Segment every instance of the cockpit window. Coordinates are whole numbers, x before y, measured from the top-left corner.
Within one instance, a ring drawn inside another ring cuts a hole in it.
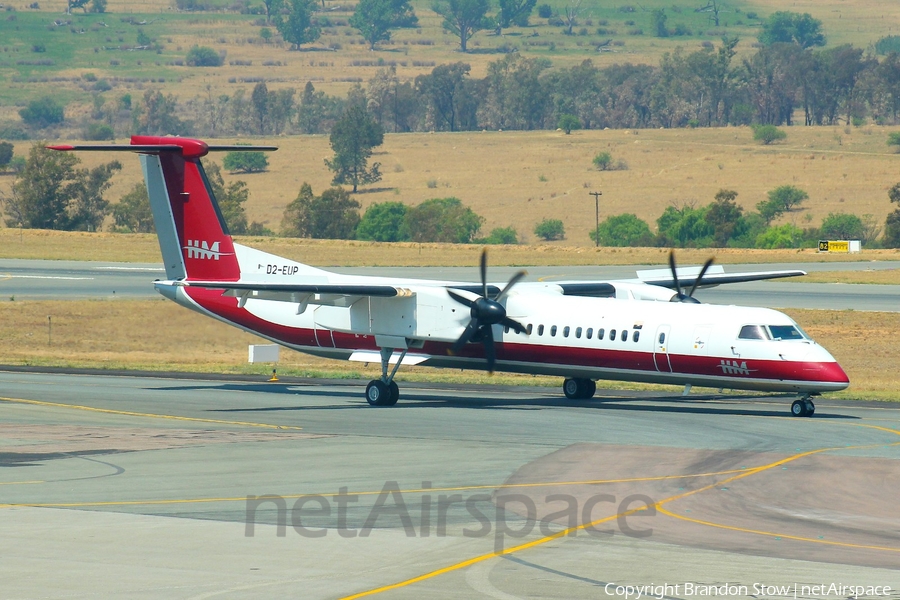
[[[768,337],[765,327],[761,325],[746,325],[741,328],[739,335],[739,339],[747,339],[766,340]]]
[[[770,325],[768,328],[771,334],[772,340],[802,340],[807,339],[797,327],[790,325]]]

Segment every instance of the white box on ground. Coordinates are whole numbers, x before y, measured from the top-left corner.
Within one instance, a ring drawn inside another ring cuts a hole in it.
[[[279,346],[276,344],[269,344],[265,345],[249,345],[249,363],[274,363],[279,361]]]

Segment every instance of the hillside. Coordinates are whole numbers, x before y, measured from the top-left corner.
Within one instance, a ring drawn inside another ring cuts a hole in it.
[[[487,219],[483,230],[512,225],[525,241],[535,242],[534,224],[547,217],[563,219],[568,238],[557,244],[591,246],[588,233],[594,226],[594,199],[587,192],[600,190],[600,218],[631,211],[652,225],[667,205],[707,205],[721,187],[738,191],[738,203],[752,211],[768,190],[788,183],[808,191],[810,198],[800,208],[781,219],[801,227],[817,226],[829,212],[851,212],[861,216],[869,213],[881,224],[891,208],[886,191],[900,179],[899,156],[888,152],[885,141],[890,128],[867,126],[857,128],[790,127],[784,143],[764,147],[753,141],[750,128],[578,131],[568,135],[555,131],[517,132],[470,132],[431,134],[389,134],[374,159],[382,164],[384,179],[354,197],[365,207],[374,202],[397,201],[414,204],[429,198],[455,196]],[[248,217],[278,230],[285,205],[295,198],[303,181],[308,181],[318,193],[330,184],[331,175],[322,160],[331,154],[327,136],[296,136],[253,140],[281,147],[270,156],[270,172],[227,177],[246,181],[251,192],[247,207]],[[115,201],[142,177],[137,159],[125,156],[122,169],[107,197]],[[592,167],[592,158],[602,150],[627,163],[628,170],[600,172]],[[86,153],[79,156],[87,166],[108,160],[109,156]],[[24,154],[29,143],[19,142],[16,151]],[[0,177],[0,186],[9,186],[12,177]]]

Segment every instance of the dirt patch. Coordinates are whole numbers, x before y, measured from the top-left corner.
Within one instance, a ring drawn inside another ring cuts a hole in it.
[[[579,524],[615,515],[623,511],[659,502],[662,512],[612,520],[595,527],[607,535],[629,535],[680,545],[751,554],[846,564],[900,568],[900,521],[896,509],[896,499],[900,494],[900,481],[896,477],[897,461],[889,459],[815,454],[740,478],[741,473],[788,457],[775,453],[583,444],[573,445],[523,466],[494,495],[524,494],[534,502],[537,517],[566,525],[568,516],[557,514],[565,505],[560,494],[577,500]],[[508,508],[523,515],[522,503],[509,502]],[[539,487],[526,484],[543,481]]]

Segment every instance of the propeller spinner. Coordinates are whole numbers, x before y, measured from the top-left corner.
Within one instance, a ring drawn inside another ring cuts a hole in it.
[[[686,294],[684,293],[678,278],[674,250],[671,250],[669,257],[669,263],[675,287],[677,294],[670,299],[671,302],[678,302],[700,304],[700,301],[693,297],[693,296],[708,268],[712,265],[714,258],[709,258],[704,264],[701,270],[695,279],[690,291]]]
[[[526,275],[526,271],[518,271],[494,299],[489,296],[486,279],[487,269],[487,251],[483,250],[480,263],[480,271],[482,287],[482,294],[473,299],[467,297],[452,289],[447,290],[451,298],[470,308],[471,319],[463,333],[450,349],[450,353],[455,354],[467,344],[471,342],[483,342],[489,372],[493,373],[496,357],[493,334],[493,326],[498,324],[512,329],[518,333],[524,333],[527,329],[516,321],[507,316],[505,307],[501,303],[512,287]]]

